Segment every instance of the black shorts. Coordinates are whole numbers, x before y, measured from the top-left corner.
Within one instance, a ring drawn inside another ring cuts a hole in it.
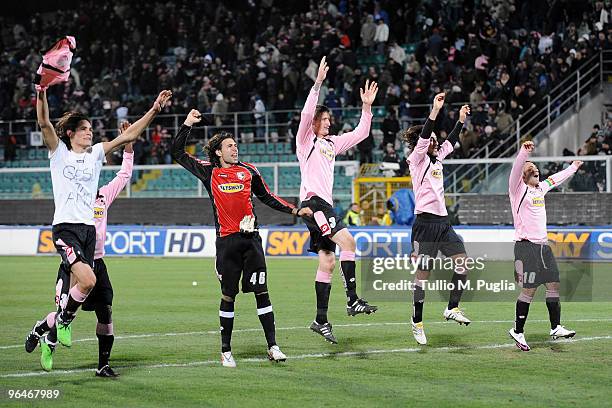
[[[521,287],[528,288],[536,288],[541,284],[560,281],[558,266],[550,246],[546,244],[538,244],[525,240],[515,242],[514,248],[515,262],[515,280]]]
[[[234,298],[239,292],[239,284],[242,275],[242,293],[252,292],[259,293],[267,291],[267,270],[261,237],[258,233],[248,235],[240,233],[235,233],[224,237],[218,237],[216,240],[216,262],[215,264],[217,276],[221,284],[221,288],[222,294]]]
[[[97,306],[112,305],[113,297],[113,290],[105,263],[102,258],[94,260],[94,273],[96,277],[96,283],[92,291],[90,292],[82,306],[83,311],[94,311]],[[64,307],[67,300],[70,287],[70,272],[68,267],[62,263],[59,268],[56,283],[56,305]]]
[[[330,238],[338,232],[346,227],[339,216],[335,212],[332,206],[324,200],[317,196],[314,196],[309,199],[304,201],[300,204],[300,208],[309,207],[314,213],[321,212],[327,222],[319,225],[315,217],[303,217],[304,222],[308,228],[310,235],[310,247],[308,251],[316,254],[321,250],[325,250],[335,252],[337,246]]]
[[[412,227],[411,239],[413,256],[425,256],[431,258],[436,258],[440,250],[444,256],[448,257],[466,252],[463,242],[459,236],[455,233],[446,216],[439,216],[427,213],[417,214],[416,219]],[[426,267],[420,269],[430,269]]]
[[[76,262],[80,261],[93,267],[96,239],[96,233],[94,225],[78,224],[63,223],[52,226],[52,232],[53,242],[65,265],[69,268]]]

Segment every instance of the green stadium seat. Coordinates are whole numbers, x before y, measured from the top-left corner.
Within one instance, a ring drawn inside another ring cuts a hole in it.
[[[274,154],[276,149],[275,144],[269,143],[270,144],[266,144],[266,153],[269,154]]]
[[[262,155],[266,153],[266,145],[262,143],[258,143],[256,144],[257,148],[257,153],[258,155]]]
[[[274,145],[275,149],[275,153],[280,154],[286,153],[285,152],[285,148],[283,143],[277,143]]]

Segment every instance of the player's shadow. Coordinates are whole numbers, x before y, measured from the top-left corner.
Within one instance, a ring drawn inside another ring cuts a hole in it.
[[[542,350],[549,349],[553,352],[557,352],[561,353],[563,352],[567,352],[566,345],[566,341],[564,340],[552,341],[549,335],[542,334],[538,334],[534,335],[529,335],[528,341],[532,349],[537,349]]]

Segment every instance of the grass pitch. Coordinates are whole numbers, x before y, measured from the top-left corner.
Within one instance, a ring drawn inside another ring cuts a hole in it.
[[[218,324],[219,289],[211,259],[107,258],[107,263],[115,291],[113,314],[116,339],[110,364],[122,375],[116,380],[94,378],[97,356],[94,313],[80,312],[73,326],[73,347],[57,347],[52,374],[41,374],[38,349],[27,355],[22,342],[34,322],[52,310],[58,257],[0,257],[0,328],[0,406],[48,406],[49,400],[9,400],[7,390],[58,389],[60,406],[243,406],[271,407],[302,406],[412,406],[453,407],[528,406],[603,406],[609,404],[612,357],[612,319],[610,303],[563,303],[562,323],[578,332],[574,341],[548,342],[549,320],[543,301],[532,304],[525,332],[533,351],[520,353],[506,335],[514,317],[514,302],[463,303],[462,307],[474,322],[467,328],[441,319],[444,302],[426,302],[424,316],[429,346],[416,347],[408,322],[411,311],[408,296],[404,302],[379,303],[380,311],[372,316],[347,317],[345,310],[345,298],[340,278],[335,275],[329,316],[340,344],[332,346],[306,328],[315,313],[314,276],[316,259],[269,259],[269,287],[276,317],[278,343],[289,358],[283,365],[266,362],[266,347],[252,294],[238,295],[232,349],[238,365],[234,370],[220,367]],[[507,278],[512,279],[510,263]]]

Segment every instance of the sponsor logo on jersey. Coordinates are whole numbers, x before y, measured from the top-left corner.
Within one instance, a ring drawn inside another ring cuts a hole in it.
[[[99,219],[104,217],[104,208],[102,207],[94,207],[94,218],[95,218]]]
[[[441,179],[443,177],[443,173],[441,169],[433,169],[432,168],[431,175],[435,178]]]
[[[543,207],[545,202],[543,197],[534,197],[532,201],[532,205],[538,207]]]
[[[221,191],[227,193],[234,193],[242,191],[244,189],[244,185],[241,183],[224,183],[226,184],[221,184],[218,186]]]

